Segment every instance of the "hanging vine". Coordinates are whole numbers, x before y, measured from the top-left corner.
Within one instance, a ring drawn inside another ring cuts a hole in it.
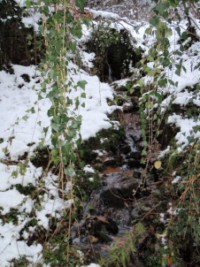
[[[73,189],[68,192],[67,185],[69,182],[73,186],[76,175],[75,165],[78,160],[77,151],[81,139],[80,134],[81,120],[81,116],[78,112],[80,104],[80,97],[85,97],[84,89],[87,82],[80,80],[76,84],[72,77],[76,74],[77,68],[72,62],[76,57],[77,53],[77,38],[82,37],[82,26],[83,20],[87,20],[87,16],[84,15],[84,0],[73,1],[61,0],[47,0],[45,1],[38,1],[37,7],[42,15],[40,30],[44,38],[45,52],[45,57],[39,68],[42,74],[43,80],[39,97],[49,99],[51,104],[47,113],[50,120],[50,129],[44,129],[46,134],[50,130],[51,146],[51,151],[50,162],[55,168],[58,175],[58,180],[59,188],[62,193],[62,199],[74,199],[73,193]],[[71,230],[73,207],[71,207],[67,213],[68,220],[67,241],[66,261],[67,267],[69,264],[69,256],[70,246],[69,242]],[[74,97],[73,91],[81,90],[77,97]],[[32,5],[28,0],[27,5]]]

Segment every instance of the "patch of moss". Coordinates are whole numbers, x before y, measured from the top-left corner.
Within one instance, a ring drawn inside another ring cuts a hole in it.
[[[123,128],[121,127],[117,130],[112,128],[105,130],[105,129],[100,131],[96,136],[97,137],[93,137],[81,144],[79,151],[81,160],[83,161],[87,164],[95,163],[98,155],[94,150],[98,150],[99,149],[103,150],[111,154],[115,155],[119,153],[120,153],[120,146],[124,141],[126,137],[125,138],[125,133]]]

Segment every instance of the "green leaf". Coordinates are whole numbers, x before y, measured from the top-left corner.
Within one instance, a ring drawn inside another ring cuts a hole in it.
[[[70,12],[68,11],[66,14],[66,23],[68,24],[73,22],[74,20],[74,18]]]
[[[157,102],[160,103],[162,102],[163,98],[161,94],[157,92],[154,93],[154,94],[157,98]]]
[[[75,171],[73,167],[69,166],[70,167],[65,168],[64,172],[66,176],[67,175],[69,177],[74,177],[76,175]]]
[[[83,98],[86,98],[86,93],[85,92],[81,94],[82,99]]]
[[[165,87],[167,84],[167,80],[165,77],[164,79],[160,79],[158,82],[158,85],[161,87]]]
[[[145,147],[142,151],[141,155],[144,156],[148,155],[147,154],[146,149]]]
[[[71,30],[70,30],[73,35],[79,38],[83,37],[82,36],[82,28],[80,23],[78,22],[72,26]]]
[[[182,65],[183,60],[181,59],[179,63],[180,64],[176,64],[176,72],[175,72],[179,77],[181,75]]]
[[[31,113],[35,113],[35,110],[33,106],[29,111]]]
[[[77,86],[78,86],[83,89],[85,89],[85,87],[87,83],[85,80],[80,80],[79,82],[78,80]]]
[[[24,176],[26,172],[26,168],[25,164],[21,163],[19,165],[19,170],[20,174]]]
[[[149,35],[153,35],[153,28],[152,27],[148,27],[145,31],[146,34]]]
[[[46,137],[49,127],[43,127],[43,131]]]
[[[32,5],[32,1],[28,0],[26,0],[25,5],[26,3],[26,8],[30,8]]]
[[[152,26],[156,27],[159,23],[160,20],[159,17],[155,16],[151,18],[150,21],[149,21]]]
[[[11,175],[13,178],[17,178],[19,173],[17,172],[19,171],[16,170],[12,171]]]
[[[77,48],[76,42],[70,42],[69,47],[69,48],[74,54],[76,52]]]
[[[29,115],[25,115],[21,118],[25,121],[27,121],[29,117],[27,116]]]
[[[181,30],[179,26],[175,28],[175,29],[179,36],[181,36]]]
[[[144,86],[144,80],[141,79],[137,81],[137,84],[142,87]]]
[[[168,82],[171,83],[169,84],[174,86],[175,84],[173,80],[169,79],[168,78]]]
[[[169,5],[168,1],[163,1],[165,2],[162,2],[156,5],[157,6],[153,9],[155,13],[159,15],[164,17],[164,18],[168,17],[169,13],[168,11],[169,9]]]
[[[83,12],[84,10],[85,0],[75,0],[75,2],[78,8]]]

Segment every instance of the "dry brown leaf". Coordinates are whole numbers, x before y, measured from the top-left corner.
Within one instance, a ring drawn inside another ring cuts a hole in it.
[[[108,224],[109,223],[104,216],[97,216],[97,218],[96,216],[97,220],[103,223]]]

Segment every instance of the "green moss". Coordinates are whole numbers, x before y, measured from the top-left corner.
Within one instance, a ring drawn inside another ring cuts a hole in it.
[[[80,149],[79,151],[81,160],[87,164],[90,164],[95,163],[98,155],[97,154],[94,150],[98,150],[99,149],[104,150],[109,153],[116,155],[119,151],[120,147],[120,143],[122,143],[125,139],[125,134],[124,130],[121,126],[120,128],[116,130],[112,128],[106,130],[102,130],[98,133],[97,133],[96,137],[93,137],[81,144]]]

